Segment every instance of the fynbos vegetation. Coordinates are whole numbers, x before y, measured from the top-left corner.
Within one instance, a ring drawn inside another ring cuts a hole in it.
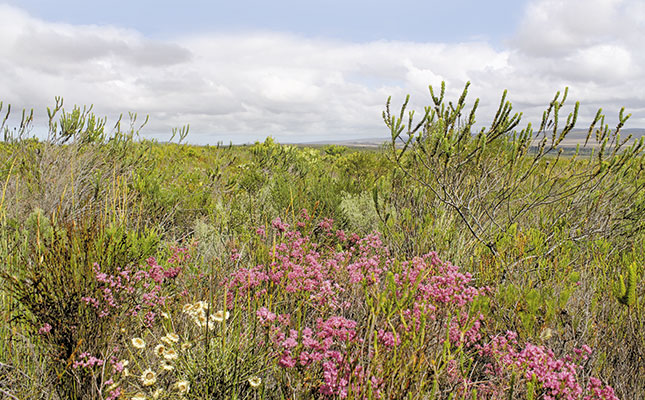
[[[5,398],[90,399],[309,399],[627,399],[645,396],[642,275],[644,266],[645,160],[643,139],[621,138],[621,129],[628,117],[621,110],[618,127],[610,130],[599,110],[584,143],[571,152],[561,144],[577,123],[577,103],[562,123],[567,92],[554,96],[539,126],[519,129],[521,118],[504,95],[489,127],[475,130],[477,102],[467,108],[467,86],[456,102],[446,101],[444,85],[417,121],[407,112],[407,99],[395,116],[388,101],[383,116],[392,140],[380,150],[356,150],[335,146],[307,148],[279,145],[271,139],[248,146],[192,146],[184,143],[189,127],[174,132],[180,143],[158,143],[139,138],[136,114],[124,128],[120,118],[112,130],[87,107],[65,112],[61,98],[49,111],[48,139],[29,138],[34,114],[25,112],[16,127],[9,126],[10,108],[4,110],[0,148],[0,318],[0,393]]]

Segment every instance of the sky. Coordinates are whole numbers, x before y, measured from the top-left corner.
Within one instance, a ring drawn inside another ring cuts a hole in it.
[[[609,123],[614,123],[621,107],[633,115],[626,127],[645,128],[645,1],[623,0],[394,1],[311,0],[307,1],[198,1],[168,2],[154,1],[0,0],[0,100],[16,109],[35,108],[35,136],[46,123],[46,107],[53,106],[56,95],[64,98],[66,110],[78,105],[93,105],[97,115],[108,117],[108,127],[122,113],[133,112],[151,119],[141,133],[147,137],[167,141],[172,128],[190,124],[189,141],[197,144],[248,143],[271,136],[284,143],[388,137],[381,115],[389,95],[396,109],[410,93],[412,107],[420,111],[431,102],[427,85],[438,87],[445,80],[448,98],[456,101],[466,82],[470,80],[469,103],[480,97],[477,121],[482,125],[490,122],[505,88],[516,111],[523,112],[522,127],[528,123],[539,124],[542,112],[556,93],[569,86],[569,106],[580,100],[580,128],[602,107]]]

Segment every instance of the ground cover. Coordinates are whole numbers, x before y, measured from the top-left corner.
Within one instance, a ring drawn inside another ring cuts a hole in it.
[[[332,145],[314,148],[281,145],[272,140],[245,146],[194,146],[182,143],[157,143],[139,139],[137,119],[111,130],[87,108],[64,112],[61,104],[52,109],[49,140],[29,140],[29,113],[16,130],[3,128],[4,140],[0,145],[0,273],[2,277],[0,304],[0,392],[7,398],[485,398],[585,399],[638,398],[644,396],[643,295],[645,184],[644,159],[638,142],[621,147],[620,130],[605,128],[599,116],[589,135],[598,151],[562,156],[558,146],[575,117],[559,128],[557,113],[564,108],[562,98],[555,97],[544,123],[533,131],[520,130],[503,99],[497,124],[479,134],[462,134],[471,128],[456,116],[469,114],[460,100],[451,105],[435,94],[422,124],[413,124],[404,113],[386,116],[393,143],[375,152]],[[546,137],[541,154],[534,151]]]

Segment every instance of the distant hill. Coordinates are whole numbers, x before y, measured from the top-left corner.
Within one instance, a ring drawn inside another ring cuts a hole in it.
[[[319,141],[290,143],[302,146],[314,146],[339,145],[348,147],[369,148],[378,148],[384,143],[389,141],[390,137],[374,137],[370,138],[350,139],[340,139]],[[573,129],[561,143],[563,147],[570,147],[574,148],[579,144],[583,146],[588,133],[588,129]],[[621,130],[621,140],[625,139],[630,135],[632,135],[631,143],[641,137],[645,137],[645,128],[625,128]],[[595,141],[593,132],[587,146],[591,146]]]

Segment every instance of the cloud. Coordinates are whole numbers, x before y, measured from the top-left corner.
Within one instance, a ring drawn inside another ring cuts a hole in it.
[[[67,104],[94,104],[96,113],[114,118],[118,113],[132,111],[151,116],[145,134],[167,138],[172,127],[191,123],[191,140],[200,143],[259,141],[270,134],[282,141],[299,141],[388,136],[380,116],[389,95],[398,106],[410,92],[413,106],[419,109],[430,102],[427,86],[446,80],[450,100],[458,97],[466,81],[472,81],[471,97],[481,97],[479,117],[483,124],[493,114],[505,87],[517,108],[535,122],[556,91],[571,85],[570,98],[583,101],[583,116],[594,115],[598,105],[615,114],[621,105],[634,105],[635,120],[630,126],[645,126],[643,85],[645,78],[641,65],[645,64],[636,44],[645,41],[645,10],[638,1],[618,0],[565,1],[545,0],[530,3],[517,33],[501,50],[485,42],[453,43],[425,43],[394,41],[355,43],[271,32],[213,33],[162,41],[149,39],[135,31],[109,26],[59,24],[37,19],[16,8],[0,5],[0,92],[1,100],[40,111],[53,103],[54,96],[63,96]]]
[[[644,71],[640,67],[645,58],[640,49],[645,38],[645,7],[640,0],[540,0],[529,3],[520,29],[510,43],[515,50],[518,58],[526,58],[526,63],[531,63],[534,69],[550,79],[559,79],[574,83],[585,83],[610,84],[628,80],[642,79]]]
[[[620,106],[626,106],[634,115],[629,125],[641,127],[645,126],[645,115],[642,105],[645,98],[642,88],[645,83],[645,54],[640,50],[645,39],[645,5],[639,0],[539,0],[528,3],[519,31],[508,42],[512,55],[510,63],[524,76],[518,80],[530,79],[534,81],[538,89],[546,84],[557,87],[569,86],[573,95],[586,107],[583,114],[588,117],[596,107],[603,107],[614,120]],[[510,81],[517,82],[517,78]]]
[[[621,28],[615,24],[621,11],[623,0],[540,0],[533,1],[527,6],[523,22],[519,31],[514,41],[522,51],[535,56],[562,56],[574,51],[580,47],[593,45],[610,39]]]

